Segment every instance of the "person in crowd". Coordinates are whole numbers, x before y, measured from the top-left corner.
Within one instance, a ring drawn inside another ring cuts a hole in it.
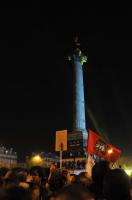
[[[67,178],[66,183],[67,185],[77,182],[77,177],[78,179],[77,175],[73,174],[69,172],[68,171],[66,178]]]
[[[114,169],[110,171],[104,176],[103,187],[103,189],[104,195],[107,200],[130,200],[132,199],[131,194],[131,188],[132,190],[130,179],[128,175],[127,175],[123,169]]]
[[[111,170],[110,163],[109,161],[103,160],[98,162],[93,166],[92,171],[92,183],[89,187],[90,191],[95,194],[95,198],[98,199],[102,198],[104,197],[103,192],[103,179],[106,173],[110,171]]]
[[[24,188],[17,186],[13,186],[2,190],[1,188],[0,195],[0,200],[32,200],[32,197],[29,191],[24,189]]]
[[[77,183],[73,183],[73,184],[63,187],[58,193],[56,197],[56,200],[95,200],[93,193],[92,195],[91,192],[86,189],[87,188],[82,185],[83,184]]]
[[[5,167],[1,167],[3,168],[0,168],[0,186],[2,186],[3,185],[3,181],[5,176],[9,170],[9,169]]]
[[[83,172],[81,172],[78,176],[78,181],[84,185],[86,187],[87,187],[91,186],[92,182],[92,180],[88,177],[87,173]]]
[[[52,164],[50,168],[50,173],[48,179],[49,188],[50,192],[50,196],[54,196],[55,197],[59,189],[60,190],[66,183],[66,179],[65,175],[58,170],[56,165]]]
[[[40,200],[41,198],[40,191],[40,187],[37,185],[33,185],[30,189],[31,197],[32,195],[32,200]]]
[[[14,168],[9,170],[8,170],[3,179],[3,187],[19,186],[23,187],[23,188],[27,189],[29,188],[29,184],[26,181],[28,173],[28,170],[27,169],[19,168]]]
[[[48,168],[44,168],[46,169],[42,168],[41,183],[40,191],[40,195],[42,200],[48,200],[49,190],[48,177],[49,177],[50,169]]]
[[[46,171],[44,168],[37,166],[36,167],[32,167],[30,171],[30,176],[32,177],[32,181],[28,184],[30,184],[30,190],[32,194],[32,196],[36,196],[36,200],[37,199],[39,195],[39,199],[46,200],[48,199],[48,185],[47,187],[48,178],[49,174],[47,169]]]

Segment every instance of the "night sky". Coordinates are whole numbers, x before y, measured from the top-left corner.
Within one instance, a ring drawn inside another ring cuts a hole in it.
[[[132,137],[132,75],[131,71],[132,65],[132,32],[131,28],[132,20],[132,13],[130,8],[118,9],[102,9],[92,8],[84,5],[63,5],[60,9],[57,5],[47,6],[43,5],[39,0],[37,3],[12,7],[8,6],[1,9],[0,42],[0,47],[1,51],[0,58],[0,95],[1,99],[0,110],[0,143],[8,147],[12,147],[17,151],[20,158],[33,151],[54,151],[54,139],[56,130],[67,129],[72,130],[72,71],[67,59],[72,47],[73,36],[77,34],[80,38],[82,49],[88,57],[88,61],[84,67],[84,76],[87,128],[90,128],[105,136],[111,144],[121,148],[124,154],[132,155],[132,149],[131,147]]]

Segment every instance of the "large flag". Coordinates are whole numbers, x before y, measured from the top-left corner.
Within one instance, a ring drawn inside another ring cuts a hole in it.
[[[88,143],[87,150],[88,154],[94,155],[92,154],[94,154],[107,160],[109,160],[115,162],[117,160],[121,153],[121,150],[109,144],[100,136],[93,131],[91,130],[89,130],[88,137]]]

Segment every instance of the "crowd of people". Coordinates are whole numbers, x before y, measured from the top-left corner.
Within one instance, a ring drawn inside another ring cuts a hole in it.
[[[65,169],[59,170],[56,164],[52,164],[50,168],[44,168],[37,166],[32,167],[30,170],[23,168],[16,167],[12,169],[2,168],[0,170],[0,200],[128,200],[132,199],[132,179],[127,175],[123,169],[119,168],[113,169],[108,161],[100,161],[95,164],[92,169],[92,178],[86,172],[82,172],[78,175],[71,173]]]

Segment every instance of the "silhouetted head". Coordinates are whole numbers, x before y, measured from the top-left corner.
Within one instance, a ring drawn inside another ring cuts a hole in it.
[[[62,189],[58,194],[56,200],[94,200],[94,196],[81,184],[79,183],[76,183],[72,184],[62,188]]]
[[[110,162],[105,160],[103,161],[101,161],[95,164],[92,169],[92,178],[93,182],[99,182],[99,183],[103,181],[104,176],[109,170],[110,172]]]
[[[89,186],[91,191],[94,193],[97,199],[99,198],[103,198],[103,194],[102,190],[103,188],[103,180],[106,173],[111,170],[110,167],[110,163],[107,161],[99,161],[101,162],[98,162],[93,166],[92,171],[92,179],[93,183]]]
[[[130,191],[131,187],[130,180],[129,176],[126,174],[124,170],[120,169],[115,169],[110,171],[105,175],[103,185],[103,190],[105,197],[109,200],[130,200]]]
[[[0,200],[32,200],[32,198],[28,190],[26,190],[21,187],[20,187],[14,186],[16,187],[11,187],[7,189],[2,191],[0,194]]]

